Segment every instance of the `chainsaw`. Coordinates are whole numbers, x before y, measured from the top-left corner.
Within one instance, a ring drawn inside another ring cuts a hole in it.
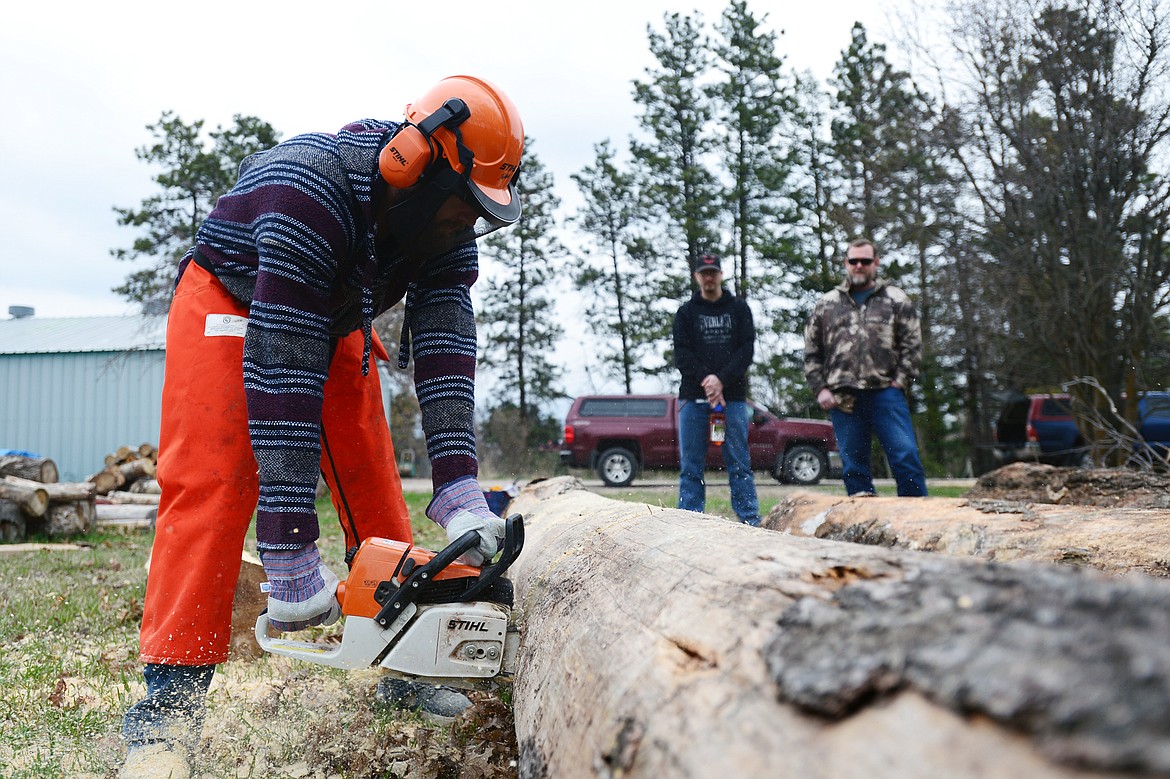
[[[342,669],[356,669],[376,665],[401,678],[471,689],[488,689],[503,681],[511,681],[520,634],[508,624],[513,602],[512,582],[501,576],[520,554],[524,537],[522,516],[516,513],[506,519],[504,543],[498,561],[481,569],[457,562],[458,557],[479,546],[479,534],[470,530],[437,553],[407,543],[370,537],[345,556],[350,572],[336,590],[344,621],[339,643],[310,642],[270,636],[266,611],[256,620],[255,637],[263,651]]]

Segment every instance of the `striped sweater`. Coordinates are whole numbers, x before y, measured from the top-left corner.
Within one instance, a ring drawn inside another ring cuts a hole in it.
[[[257,510],[257,546],[263,549],[298,548],[319,537],[314,497],[319,469],[321,412],[333,338],[362,328],[366,334],[365,369],[369,355],[372,319],[407,295],[409,330],[415,362],[415,382],[436,490],[454,479],[477,474],[473,425],[476,334],[469,289],[479,275],[476,244],[470,242],[417,267],[400,256],[384,256],[377,251],[372,225],[388,188],[377,172],[377,155],[396,124],[362,119],[335,134],[313,133],[294,137],[243,161],[237,185],[219,200],[196,234],[197,249],[232,295],[250,307],[244,344],[243,377],[248,407],[249,433],[259,469],[260,495]],[[193,255],[192,251],[180,265],[180,275]]]

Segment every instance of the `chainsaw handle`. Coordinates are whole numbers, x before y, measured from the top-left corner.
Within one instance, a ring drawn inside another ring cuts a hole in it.
[[[523,548],[524,540],[523,516],[519,514],[511,514],[505,521],[505,537],[499,561],[482,569],[480,577],[463,595],[463,600],[468,601],[485,590],[500,577],[507,568],[516,560]]]
[[[478,546],[480,537],[477,531],[472,530],[465,533],[440,551],[428,562],[414,569],[377,614],[374,620],[383,628],[388,627],[409,604],[413,603],[419,593],[425,591],[437,575],[464,554]],[[521,515],[515,514],[505,519],[505,538],[502,555],[499,562],[483,569],[475,584],[471,585],[459,600],[466,601],[484,590],[502,574],[518,556],[523,546],[523,520]]]

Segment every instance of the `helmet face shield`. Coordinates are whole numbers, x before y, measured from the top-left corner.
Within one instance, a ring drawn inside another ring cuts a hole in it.
[[[467,181],[467,194],[481,213],[481,218],[496,225],[493,229],[509,226],[518,221],[521,211],[520,199],[513,179],[502,193],[508,197],[504,203],[492,197],[472,180]]]
[[[473,185],[443,164],[438,170],[434,170],[413,190],[387,209],[380,226],[393,240],[395,251],[419,258],[429,258],[513,224],[520,217],[519,196],[512,187],[512,200],[506,208],[492,201],[492,211],[485,208]]]

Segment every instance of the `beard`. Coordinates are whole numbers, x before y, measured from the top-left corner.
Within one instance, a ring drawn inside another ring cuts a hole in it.
[[[847,278],[851,287],[854,288],[862,288],[868,286],[872,280],[868,275],[861,273],[847,273]]]

